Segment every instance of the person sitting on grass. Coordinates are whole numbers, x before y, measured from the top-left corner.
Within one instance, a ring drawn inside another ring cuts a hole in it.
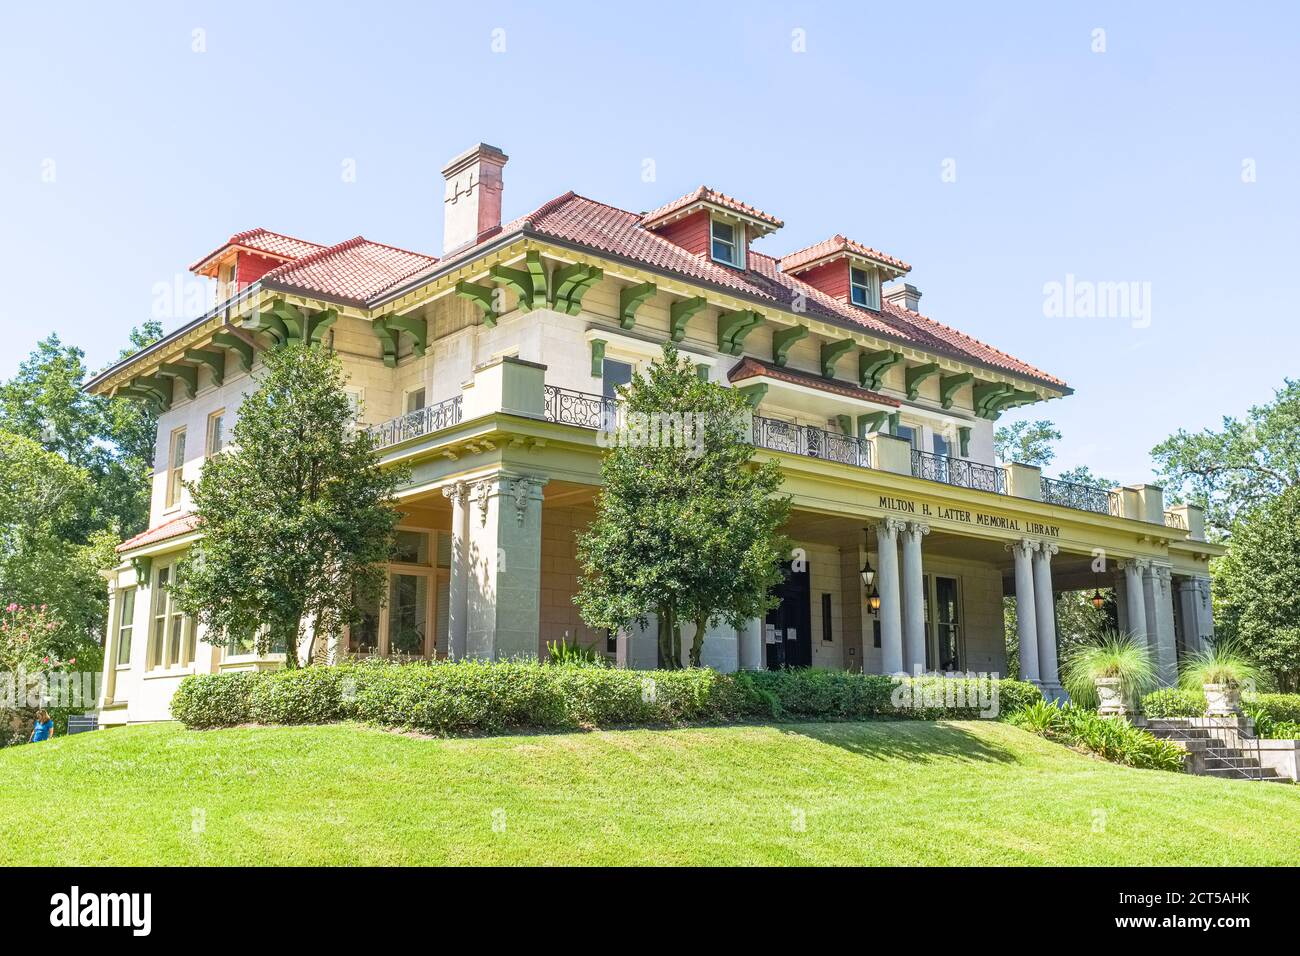
[[[37,710],[35,717],[35,722],[31,738],[31,742],[37,742],[51,739],[53,735],[53,723],[48,711],[42,708]]]

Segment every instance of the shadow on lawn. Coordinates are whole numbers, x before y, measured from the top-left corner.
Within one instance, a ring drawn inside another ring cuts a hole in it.
[[[1014,752],[981,738],[958,726],[928,721],[874,721],[845,724],[823,723],[773,725],[785,733],[810,738],[870,759],[900,759],[915,762],[928,762],[938,759],[957,759],[976,762],[1013,763],[1019,759]]]

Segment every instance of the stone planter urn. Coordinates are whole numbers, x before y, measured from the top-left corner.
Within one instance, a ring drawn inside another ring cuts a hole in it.
[[[1206,715],[1210,717],[1231,717],[1241,715],[1240,707],[1241,689],[1235,685],[1223,684],[1204,684],[1203,688],[1206,700]]]
[[[1128,711],[1124,697],[1121,677],[1097,677],[1094,682],[1099,702],[1098,713],[1102,716],[1124,716]]]

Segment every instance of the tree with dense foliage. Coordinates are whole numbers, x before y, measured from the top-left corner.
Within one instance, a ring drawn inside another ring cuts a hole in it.
[[[1216,563],[1214,586],[1216,635],[1232,642],[1263,671],[1279,691],[1300,691],[1300,548],[1300,487],[1294,486],[1238,515],[1226,555]]]
[[[1193,434],[1181,429],[1151,450],[1158,469],[1158,479],[1170,500],[1185,500],[1201,504],[1206,510],[1207,527],[1219,534],[1228,534],[1240,515],[1300,484],[1300,381],[1286,380],[1269,404],[1251,407],[1244,418],[1223,417],[1221,429],[1205,429]]]
[[[139,401],[91,395],[83,389],[87,373],[82,349],[64,345],[56,334],[44,339],[19,367],[17,375],[0,385],[0,429],[31,440],[89,474],[92,490],[70,535],[85,541],[93,531],[111,528],[124,537],[145,529],[149,507],[148,473],[153,468],[157,413]],[[119,360],[161,338],[161,327],[153,321],[131,331],[129,347],[120,352]]]
[[[92,508],[95,490],[90,473],[25,437],[0,430],[0,602],[48,606],[55,608],[63,624],[59,636],[61,653],[87,661],[98,653],[97,644],[103,637],[106,595],[105,584],[97,572],[112,565],[117,537],[110,529],[98,529],[84,535],[85,512]]]
[[[1022,420],[997,428],[994,435],[995,453],[998,460],[1045,467],[1056,457],[1053,443],[1061,439],[1061,434],[1050,420],[1029,421]]]
[[[652,612],[657,618],[659,667],[681,666],[681,623],[694,622],[697,630],[689,655],[692,665],[700,664],[705,630],[714,621],[740,628],[776,604],[771,589],[782,579],[781,563],[789,557],[789,543],[780,532],[789,512],[789,499],[778,494],[783,478],[775,462],[751,465],[750,405],[743,393],[701,380],[694,365],[667,342],[662,357],[623,388],[625,423],[602,463],[603,486],[595,519],[578,540],[578,554],[583,573],[575,601],[589,626],[617,631],[644,624]],[[666,440],[673,433],[683,440]]]
[[[380,468],[371,435],[354,427],[338,358],[320,347],[289,345],[265,353],[261,384],[240,406],[230,447],[206,461],[199,480],[189,486],[202,537],[192,556],[181,565],[173,592],[182,608],[207,625],[206,642],[223,645],[229,635],[252,637],[260,653],[282,648],[289,668],[299,666],[299,642],[312,635],[305,657],[310,660],[340,635],[345,625],[359,622],[362,608],[381,603],[398,514],[393,493],[404,476],[400,469]]]

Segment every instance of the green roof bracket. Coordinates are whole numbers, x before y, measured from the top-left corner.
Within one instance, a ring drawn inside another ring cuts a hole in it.
[[[385,366],[392,368],[396,365],[398,338],[398,331],[389,328],[387,318],[377,318],[372,321],[372,330],[379,341]]]
[[[750,331],[762,322],[762,316],[754,310],[737,310],[720,314],[717,327],[718,347],[723,353],[738,356],[743,353],[743,340]]]
[[[859,355],[859,383],[861,387],[874,390],[880,388],[885,374],[888,370],[903,361],[902,353],[889,350],[872,352],[864,352]]]
[[[822,377],[829,379],[834,378],[836,365],[842,357],[850,352],[854,347],[854,342],[850,339],[841,340],[822,343],[820,354],[820,365]]]
[[[590,343],[591,355],[591,375],[598,378],[603,377],[603,365],[605,356],[606,342],[598,339],[592,339]]]
[[[691,318],[705,307],[707,301],[701,296],[674,301],[670,307],[670,337],[675,343],[684,340],[687,324]]]
[[[965,385],[974,381],[974,373],[962,373],[953,375],[942,376],[940,380],[940,395],[942,407],[949,410],[954,403],[957,391]]]
[[[193,399],[196,393],[198,384],[198,369],[194,366],[171,363],[161,363],[156,374],[180,381],[185,392],[186,398]]]
[[[337,309],[328,309],[309,314],[306,320],[306,336],[305,341],[312,345],[321,344],[327,331],[336,323],[338,316]]]
[[[930,378],[940,373],[940,366],[936,363],[927,363],[908,368],[905,373],[906,393],[909,400],[915,400],[918,396],[921,384]]]
[[[421,355],[425,354],[427,347],[427,319],[410,315],[395,315],[386,317],[385,324],[395,335],[399,332],[406,332],[414,341],[415,352]]]
[[[242,371],[250,372],[253,364],[254,350],[253,346],[238,335],[228,332],[218,332],[212,336],[212,345],[235,352],[238,357]]]
[[[768,383],[756,383],[751,385],[738,386],[738,389],[750,403],[751,408],[756,409],[768,392],[769,387]]]
[[[656,284],[648,281],[625,287],[620,290],[620,305],[619,316],[620,324],[623,329],[632,329],[635,325],[635,318],[636,312],[644,302],[653,296],[656,291]]]
[[[887,412],[873,412],[857,416],[857,437],[866,438],[870,434],[879,432],[885,429],[889,415]]]
[[[810,331],[804,326],[797,325],[774,331],[773,336],[772,362],[779,367],[787,365],[789,349],[796,343],[807,337]]]
[[[497,324],[498,314],[496,310],[496,303],[493,289],[488,286],[463,280],[458,282],[455,288],[455,294],[472,302],[481,310],[485,326],[492,328]]]

